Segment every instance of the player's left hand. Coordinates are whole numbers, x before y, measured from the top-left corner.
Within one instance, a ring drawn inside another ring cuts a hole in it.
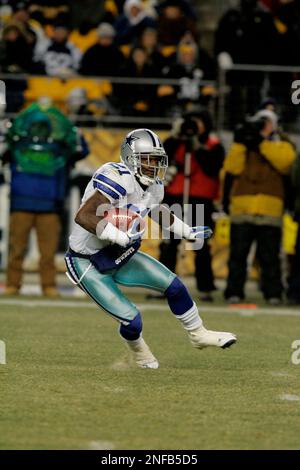
[[[193,226],[195,227],[190,227],[190,235],[189,233],[188,237],[185,237],[187,240],[194,241],[198,239],[206,239],[210,238],[213,234],[213,232],[211,228],[207,226]]]

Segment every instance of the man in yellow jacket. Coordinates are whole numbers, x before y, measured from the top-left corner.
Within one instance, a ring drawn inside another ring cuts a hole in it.
[[[229,261],[229,273],[225,297],[231,303],[237,303],[244,298],[244,288],[247,272],[247,259],[252,243],[256,240],[257,248],[257,255],[261,268],[261,288],[265,298],[270,304],[276,305],[281,302],[283,288],[281,280],[280,255],[282,217],[284,209],[284,176],[288,174],[296,155],[293,145],[289,141],[283,139],[277,131],[277,116],[273,111],[263,110],[258,113],[252,118],[236,129],[233,143],[225,159],[224,166],[225,173],[224,190],[224,205],[228,203],[231,222],[230,256]]]

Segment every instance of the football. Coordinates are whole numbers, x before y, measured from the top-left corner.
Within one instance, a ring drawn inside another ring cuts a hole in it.
[[[105,212],[104,219],[111,223],[115,226],[120,230],[126,233],[130,228],[134,220],[138,219],[139,221],[138,228],[137,226],[138,231],[142,230],[145,226],[145,222],[143,218],[137,213],[125,208],[115,208]]]

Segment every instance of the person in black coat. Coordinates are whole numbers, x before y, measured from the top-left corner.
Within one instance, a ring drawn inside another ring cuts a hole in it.
[[[157,85],[138,83],[138,81],[135,83],[126,83],[116,86],[116,94],[119,100],[120,109],[123,115],[145,116],[158,115],[155,113],[157,102]],[[144,49],[136,45],[132,50],[121,72],[122,77],[135,79],[152,78],[157,76],[155,68],[147,62],[147,55]]]
[[[163,68],[167,65],[168,61],[166,57],[165,58],[161,52],[160,46],[158,42],[158,34],[156,29],[152,28],[146,28],[143,32],[138,43],[138,45],[144,49],[147,54],[147,61],[151,66],[155,68],[157,77],[162,77]]]
[[[225,53],[229,55],[234,64],[244,64],[257,65],[278,64],[280,53],[278,52],[279,42],[279,35],[276,29],[272,15],[266,11],[259,5],[257,0],[240,0],[240,7],[228,9],[220,19],[215,36],[215,55],[218,56]],[[227,74],[228,83],[231,87],[231,91],[229,101],[230,125],[234,126],[244,118],[245,114],[254,114],[261,100],[261,89],[263,84],[264,76],[263,72],[249,71],[232,71]]]
[[[205,50],[199,47],[189,35],[184,40],[179,43],[174,62],[164,68],[164,74],[165,78],[176,79],[180,80],[180,84],[175,86],[171,86],[170,93],[161,98],[161,102],[165,105],[161,107],[166,109],[168,113],[175,113],[178,108],[180,112],[187,112],[194,104],[198,105],[207,106],[212,96],[214,96],[215,91],[214,87],[205,87],[201,81],[210,81],[215,79],[216,75],[216,68],[213,60]]]
[[[10,73],[31,73],[33,68],[32,53],[32,48],[28,41],[26,32],[23,26],[17,22],[10,21],[4,28],[2,35],[2,40],[0,44],[0,65],[3,72]]]
[[[114,43],[115,33],[113,26],[108,23],[101,23],[97,29],[98,37],[98,42],[87,50],[83,56],[80,68],[81,75],[100,76],[114,76],[118,75],[121,67],[125,60],[122,53]]]

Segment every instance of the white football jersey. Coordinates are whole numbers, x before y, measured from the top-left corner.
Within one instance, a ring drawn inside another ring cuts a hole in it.
[[[114,163],[110,162],[103,165],[96,171],[87,186],[81,202],[81,206],[93,195],[95,191],[100,191],[110,202],[113,207],[129,207],[133,210],[137,211],[142,207],[152,207],[161,203],[164,196],[164,188],[162,182],[158,181],[154,183],[145,190],[140,185],[134,175],[124,163]],[[69,238],[69,244],[71,249],[78,253],[92,255],[109,244],[110,242],[101,240],[95,235],[89,232],[75,222],[75,226]]]

